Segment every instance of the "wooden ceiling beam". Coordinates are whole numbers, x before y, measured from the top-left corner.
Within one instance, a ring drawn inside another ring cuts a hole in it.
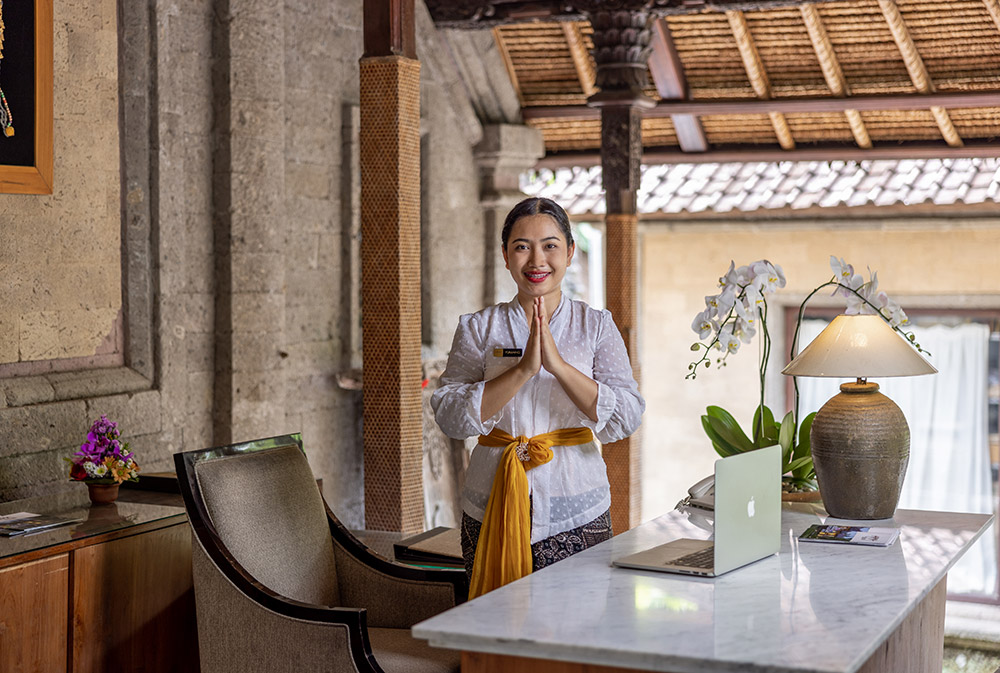
[[[846,97],[850,95],[850,91],[839,62],[822,20],[815,5],[811,3],[806,3],[799,8],[826,81],[833,95],[837,97]],[[866,149],[872,147],[872,141],[859,112],[855,109],[848,108],[843,111],[858,146]]]
[[[516,70],[500,29],[494,28],[492,32],[494,40],[508,75],[521,107],[524,108],[525,102],[521,90]]]
[[[597,93],[596,80],[596,69],[585,44],[579,22],[563,22],[562,27],[581,88],[587,98]]]
[[[1000,1],[996,0],[983,0],[984,3],[991,17],[996,25],[998,30],[1000,30]]]
[[[879,0],[879,5],[903,59],[905,65],[913,83],[918,92],[925,94],[934,92],[934,86],[919,51],[914,43],[903,18],[894,0]],[[955,128],[946,109],[941,106],[932,106],[930,109],[946,142],[951,146],[961,146],[962,140]]]
[[[761,60],[744,14],[737,10],[730,10],[725,13],[742,59],[746,73],[752,87],[759,98],[765,100],[772,98],[770,84],[764,65]],[[778,141],[782,148],[786,150],[794,150],[795,144],[789,125],[783,114],[779,112],[772,111],[768,113]]]
[[[799,114],[841,112],[851,108],[860,111],[884,111],[923,110],[937,106],[948,108],[987,108],[1000,107],[1000,91],[967,91],[923,94],[907,94],[868,96],[856,96],[848,98],[788,98],[764,100],[754,99],[730,99],[671,101],[660,101],[652,108],[644,110],[644,116],[652,118],[683,114],[700,116],[711,115],[731,115],[764,114],[775,112]],[[532,106],[521,109],[524,119],[599,119],[599,111],[583,105],[568,106]]]
[[[653,30],[651,39],[652,49],[648,62],[648,66],[659,95],[663,99],[687,99],[688,89],[683,66],[675,47],[666,21],[660,17],[653,22]],[[671,117],[680,148],[686,152],[702,152],[708,150],[708,142],[700,122],[696,116],[687,114],[676,114]]]

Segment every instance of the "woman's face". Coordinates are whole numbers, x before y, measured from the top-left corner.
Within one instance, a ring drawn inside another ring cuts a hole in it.
[[[533,297],[549,295],[559,290],[562,280],[574,254],[575,245],[567,245],[566,238],[553,218],[545,214],[535,214],[521,217],[512,225],[506,248],[502,250],[506,266],[518,287],[520,295]]]

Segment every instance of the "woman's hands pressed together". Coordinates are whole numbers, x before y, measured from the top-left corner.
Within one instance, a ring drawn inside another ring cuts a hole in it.
[[[549,318],[543,295],[533,299],[529,336],[520,363],[485,384],[481,406],[481,419],[485,420],[496,414],[516,393],[520,388],[538,374],[543,368],[553,375],[576,406],[593,421],[597,420],[596,408],[599,388],[595,381],[566,362],[560,354],[549,327]]]
[[[534,336],[541,366],[559,379],[557,372],[564,368],[566,364],[559,352],[551,333],[549,326],[549,317],[546,310],[544,297],[536,297],[533,306],[534,311],[532,319],[531,336],[529,336],[529,347]]]

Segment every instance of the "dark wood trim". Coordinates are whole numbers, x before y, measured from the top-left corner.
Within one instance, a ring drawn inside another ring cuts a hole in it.
[[[661,18],[654,20],[651,42],[652,50],[648,62],[649,69],[660,97],[665,100],[682,100],[688,97],[688,88],[682,62],[677,54],[669,28],[665,20]],[[671,116],[680,149],[685,152],[705,152],[708,148],[708,142],[699,120],[695,115],[683,114],[676,114]]]
[[[504,24],[538,21],[579,21],[587,19],[586,13],[609,6],[643,9],[648,5],[655,5],[647,11],[657,15],[675,15],[728,10],[763,10],[800,4],[800,0],[657,0],[653,3],[642,0],[622,0],[612,3],[593,0],[426,0],[427,7],[436,25],[440,28],[482,29]],[[819,4],[836,0],[812,0]]]
[[[644,110],[644,116],[648,118],[666,117],[678,114],[690,114],[695,116],[766,114],[773,112],[787,113],[821,113],[842,112],[848,109],[862,111],[893,111],[929,109],[933,106],[948,108],[991,108],[1000,107],[1000,91],[977,91],[973,92],[942,92],[926,94],[899,94],[895,95],[810,98],[802,98],[718,100],[660,100],[654,107]],[[597,119],[600,112],[584,105],[568,105],[564,106],[530,106],[522,108],[522,118],[526,121],[538,119]]]
[[[784,150],[772,145],[758,147],[748,146],[716,146],[705,152],[684,152],[676,148],[645,147],[643,154],[643,163],[647,165],[661,164],[802,161],[830,161],[834,160],[857,161],[884,159],[898,160],[905,159],[994,158],[1000,154],[1000,142],[967,140],[964,147],[951,147],[942,142],[938,144],[925,142],[915,143],[889,143],[877,145],[869,149],[861,149],[855,145],[837,144],[797,145],[794,150]],[[600,165],[600,156],[596,148],[592,150],[551,152],[537,162],[534,168],[590,167]]]
[[[391,56],[393,55],[416,59],[416,53],[414,0],[363,0],[363,36],[365,57]]]

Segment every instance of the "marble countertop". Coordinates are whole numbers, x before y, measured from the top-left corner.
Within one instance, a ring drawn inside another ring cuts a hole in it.
[[[690,577],[611,567],[611,560],[680,537],[710,538],[711,524],[699,510],[674,511],[639,526],[593,548],[412,627],[414,636],[446,648],[662,671],[727,673],[736,671],[822,673],[855,672],[947,572],[959,557],[992,524],[992,515],[898,510],[894,519],[861,524],[901,527],[900,539],[889,548],[799,542],[797,536],[809,526],[828,519],[821,505],[785,504],[782,513],[782,547],[778,554],[714,579]]]

